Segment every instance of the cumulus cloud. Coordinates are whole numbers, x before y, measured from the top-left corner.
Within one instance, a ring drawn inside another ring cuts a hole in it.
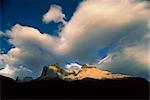
[[[60,6],[53,4],[55,5],[51,5],[47,13],[43,15],[43,21],[44,23],[48,23],[52,21],[54,21],[56,23],[63,22],[61,23],[66,24],[65,18],[65,14],[62,13],[62,8]]]
[[[148,49],[143,48],[139,47],[131,47],[129,48],[125,48],[124,53],[127,57],[132,58],[136,60],[138,61],[136,62],[139,62],[145,65],[145,66],[142,67],[148,66],[149,68],[150,66],[150,62],[148,61],[150,61],[149,57],[149,53]]]
[[[22,66],[27,68],[31,70],[34,77],[38,76],[41,72],[43,66],[52,62],[61,62],[65,61],[72,62],[78,62],[82,63],[95,64],[100,57],[98,56],[99,50],[112,44],[114,45],[110,49],[108,54],[113,55],[106,61],[115,63],[114,66],[111,64],[111,69],[118,67],[120,72],[126,70],[130,63],[129,62],[140,64],[134,68],[138,69],[147,70],[141,66],[148,60],[141,61],[141,54],[148,59],[146,51],[142,52],[135,56],[136,51],[138,53],[139,50],[146,50],[144,49],[140,49],[130,48],[142,44],[147,47],[148,43],[144,38],[148,36],[149,29],[148,27],[150,11],[148,7],[148,2],[144,2],[138,1],[138,2],[127,0],[113,0],[109,1],[103,0],[85,0],[80,4],[69,22],[65,23],[65,22],[64,21],[65,16],[62,12],[62,8],[56,5],[52,5],[47,13],[43,17],[43,21],[46,23],[53,21],[58,23],[59,21],[66,24],[63,28],[58,37],[54,37],[54,36],[39,32],[39,30],[32,27],[24,26],[17,24],[5,33],[10,38],[9,41],[15,48],[12,48],[8,53],[3,55],[3,62],[2,66],[11,65],[11,67]],[[133,57],[137,59],[135,61],[131,61],[128,59]],[[119,67],[125,64],[120,62],[126,62],[126,67]],[[136,71],[132,68],[130,71],[140,72],[140,70]],[[125,57],[130,55],[135,55],[128,58]],[[105,63],[105,65],[110,65]],[[103,67],[108,68],[109,67]]]
[[[69,70],[76,70],[81,68],[83,66],[81,65],[76,63],[73,63],[65,65],[65,68]]]
[[[4,32],[0,31],[0,36],[4,35]]]
[[[87,0],[82,3],[79,6],[77,10],[74,14],[71,19],[66,25],[61,33],[60,33],[62,45],[58,45],[57,51],[61,53],[67,53],[68,56],[69,54],[70,59],[74,59],[72,60],[79,59],[83,61],[81,62],[87,62],[87,61],[91,63],[98,57],[97,54],[98,50],[103,48],[115,41],[119,41],[123,36],[128,36],[129,34],[138,35],[137,37],[141,35],[142,35],[140,31],[145,31],[145,28],[147,24],[149,11],[146,7],[147,3],[145,2],[131,2],[127,0],[115,0],[111,1],[99,0],[95,0],[93,3],[93,0]],[[137,28],[142,29],[138,32]],[[144,28],[143,30],[142,30],[143,26]]]
[[[31,70],[26,68],[26,67],[21,66],[15,67],[10,66],[7,64],[4,69],[2,69],[0,70],[0,74],[1,74],[8,77],[13,78],[19,76],[20,78],[24,78],[24,76],[32,75],[32,71]]]
[[[145,55],[146,53],[144,51],[146,50],[142,51],[137,51],[139,52],[143,52],[142,53],[140,53],[140,54],[135,51],[136,52],[134,53],[131,51],[126,51],[127,48],[124,49],[126,50],[120,52],[116,52],[112,54],[115,55],[111,57],[113,58],[107,60],[102,64],[98,65],[99,67],[104,69],[107,70],[108,70],[114,73],[118,73],[127,74],[133,76],[142,77],[147,79],[150,80],[149,78],[149,74],[150,68],[149,59],[147,55],[145,59]],[[133,49],[135,50],[135,48],[128,48],[129,49]],[[136,57],[140,55],[142,57]]]
[[[108,59],[101,60],[104,62],[96,65],[106,70],[113,71],[111,72],[127,74],[134,76],[142,77],[147,79],[150,80],[149,76],[150,66],[150,58],[149,54],[150,54],[149,48],[150,50],[149,42],[148,42],[150,39],[148,36],[150,35],[148,34],[144,35],[143,36],[140,40],[138,38],[138,43],[136,39],[131,41],[133,42],[129,44],[131,45],[127,44],[127,41],[126,42],[126,44],[122,43],[120,45],[122,46],[120,47],[115,48],[116,50],[112,52],[110,52],[109,56],[105,58],[110,58]],[[132,38],[134,38],[133,36]]]
[[[20,78],[24,78],[22,77],[29,75],[33,76],[32,71],[33,70],[31,70],[27,67],[22,66],[22,63],[20,61],[18,56],[21,54],[19,53],[21,53],[19,48],[13,48],[6,54],[1,54],[0,57],[0,65],[1,71],[0,69],[0,74],[4,75],[8,77],[14,78],[18,76],[20,76]]]
[[[39,75],[42,68],[45,64],[48,64],[52,62],[56,62],[55,60],[59,61],[57,60],[59,59],[55,59],[56,55],[58,55],[53,52],[54,45],[55,47],[57,43],[57,38],[49,35],[47,34],[41,33],[36,29],[31,27],[23,26],[16,24],[12,29],[7,31],[6,33],[9,38],[9,43],[10,43],[16,47],[11,49],[10,50],[7,54],[2,54],[1,57],[2,66],[6,66],[8,64],[11,66],[17,67],[18,66],[24,66],[32,70],[33,70],[33,77],[35,77]]]

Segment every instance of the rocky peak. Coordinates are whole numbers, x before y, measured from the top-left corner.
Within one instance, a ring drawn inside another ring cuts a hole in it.
[[[63,78],[61,77],[64,76],[66,73],[64,69],[58,66],[60,65],[56,64],[52,64],[50,65],[44,66],[42,73],[40,77],[40,78],[44,79],[42,78],[47,79]]]
[[[94,68],[98,68],[95,66],[89,66],[86,64],[85,64],[80,68],[85,69]]]
[[[103,80],[104,79],[116,79],[128,77],[130,76],[119,74],[112,74],[111,72],[105,71],[94,66],[83,65],[83,66],[80,70],[76,70],[76,75],[71,74],[67,76],[65,76],[65,79],[68,80],[81,80],[85,78],[90,78]]]
[[[71,71],[67,70],[62,67],[59,67],[59,66],[55,64],[50,64],[52,65],[48,65],[43,68],[43,71],[41,75],[40,79],[53,79],[60,78],[66,80],[72,80],[70,81],[77,80],[81,80],[85,78],[90,78],[103,80],[101,79],[116,79],[121,78],[128,77],[130,76],[119,74],[112,74],[111,72],[105,71],[96,67],[97,66],[93,66],[83,65],[82,68],[75,70]]]

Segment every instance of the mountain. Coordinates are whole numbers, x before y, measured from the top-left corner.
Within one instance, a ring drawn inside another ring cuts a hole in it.
[[[118,79],[110,79],[102,80],[89,78],[85,78],[81,80],[69,81],[71,82],[60,79],[54,80],[35,80],[28,82],[24,82],[18,83],[15,81],[7,77],[1,76],[0,75],[1,85],[1,98],[4,99],[16,99],[18,98],[19,100],[24,99],[70,99],[68,98],[77,99],[124,99],[144,99],[149,100],[149,82],[142,78],[134,77],[129,77]]]
[[[59,79],[59,78],[62,79],[63,79],[63,78],[67,73],[67,71],[64,71],[66,70],[61,67],[58,66],[60,65],[52,64],[50,65],[44,66],[41,76],[36,79],[37,80],[46,80]]]
[[[19,100],[22,99],[62,99],[66,98],[66,99],[70,98],[75,99],[73,98],[80,99],[90,99],[88,98],[95,99],[145,99],[149,100],[149,82],[143,78],[135,77],[127,76],[129,75],[116,74],[110,73],[112,72],[105,71],[94,66],[90,66],[84,65],[80,68],[73,70],[65,69],[56,64],[52,64],[44,67],[40,77],[34,80],[33,81],[31,77],[25,77],[23,81],[19,81],[21,80],[17,77],[16,81],[10,78],[2,76],[0,76],[1,84],[1,98],[4,99],[14,99],[18,98]]]
[[[112,74],[111,72],[105,71],[94,66],[90,66],[84,65],[81,69],[75,70],[74,71],[75,74],[71,74],[67,76],[64,76],[65,81],[66,79],[69,80],[81,80],[85,78],[90,78],[102,80],[109,79],[119,79],[123,78],[130,77],[130,76],[119,74]]]
[[[84,65],[79,69],[74,70],[70,69],[72,70],[67,70],[63,68],[58,66],[59,65],[52,65],[54,64],[46,66],[43,69],[43,71],[41,75],[37,80],[43,80],[58,79],[58,78],[69,81],[80,80],[84,79],[85,78],[90,78],[103,80],[106,79],[119,79],[127,77],[131,77],[130,76],[119,74],[112,74],[111,72],[105,71],[94,66],[90,66]]]
[[[28,82],[33,80],[33,78],[28,76],[29,77],[25,77],[22,81],[23,82]]]

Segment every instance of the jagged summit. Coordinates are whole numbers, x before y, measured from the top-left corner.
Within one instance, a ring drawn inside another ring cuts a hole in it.
[[[65,71],[61,66],[60,68],[58,64],[52,64],[50,65],[44,66],[41,76],[37,79],[46,79],[44,80],[52,79],[63,78],[61,77],[65,76],[66,72]]]
[[[99,99],[119,99],[125,98],[134,99],[146,99],[148,100],[149,96],[149,82],[142,78],[135,77],[131,77],[126,75],[118,74],[113,74],[110,72],[100,69],[96,67],[87,65],[83,65],[81,68],[71,71],[68,69],[67,71],[65,68],[58,66],[54,64],[52,64],[44,67],[41,76],[35,80],[31,81],[29,81],[30,77],[26,77],[24,82],[20,82],[14,81],[14,80],[7,77],[1,76],[0,77],[2,81],[2,92],[3,90],[2,98],[10,99],[15,98],[20,98],[47,99],[54,99],[71,98],[75,99],[79,98],[88,99],[86,98]]]
[[[85,78],[81,80],[70,81],[58,80],[42,80],[36,81],[36,80],[28,82],[23,82],[19,83],[10,78],[6,77],[0,75],[1,85],[2,88],[1,89],[2,92],[1,97],[3,99],[8,99],[21,98],[26,99],[30,98],[35,99],[64,99],[62,98],[83,99],[120,99],[124,98],[125,99],[132,99],[149,100],[149,82],[142,78],[134,77],[130,77],[117,80],[116,79],[112,79],[102,80],[90,78]]]
[[[112,74],[111,72],[105,71],[96,67],[97,66],[83,66],[81,69],[77,70],[76,71],[76,75],[71,74],[67,76],[63,77],[66,79],[73,80],[81,80],[85,78],[86,78],[101,79],[99,80],[104,79],[117,79],[121,78],[130,77],[128,75],[116,74]]]
[[[128,77],[130,76],[119,74],[112,74],[111,72],[105,71],[96,67],[97,66],[93,66],[83,65],[80,69],[72,70],[74,71],[70,70],[66,70],[65,68],[58,66],[60,65],[54,64],[50,64],[52,65],[48,65],[43,68],[43,71],[41,75],[38,79],[42,80],[41,79],[47,80],[52,79],[59,79],[57,78],[70,81],[77,80],[81,80],[85,78],[90,78],[102,80],[100,79],[115,79]]]

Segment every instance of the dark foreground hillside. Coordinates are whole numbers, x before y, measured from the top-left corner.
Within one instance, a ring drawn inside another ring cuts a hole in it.
[[[1,95],[2,99],[8,99],[23,98],[28,99],[26,98],[39,99],[48,99],[53,98],[51,99],[58,98],[80,98],[85,99],[89,98],[116,99],[149,99],[149,82],[142,78],[126,78],[119,80],[114,80],[116,79],[110,80],[112,79],[102,80],[91,79],[87,78],[82,80],[69,82],[59,79],[52,80],[48,80],[34,81],[23,83],[17,83],[13,80],[9,78],[2,76],[0,76],[1,82]]]

